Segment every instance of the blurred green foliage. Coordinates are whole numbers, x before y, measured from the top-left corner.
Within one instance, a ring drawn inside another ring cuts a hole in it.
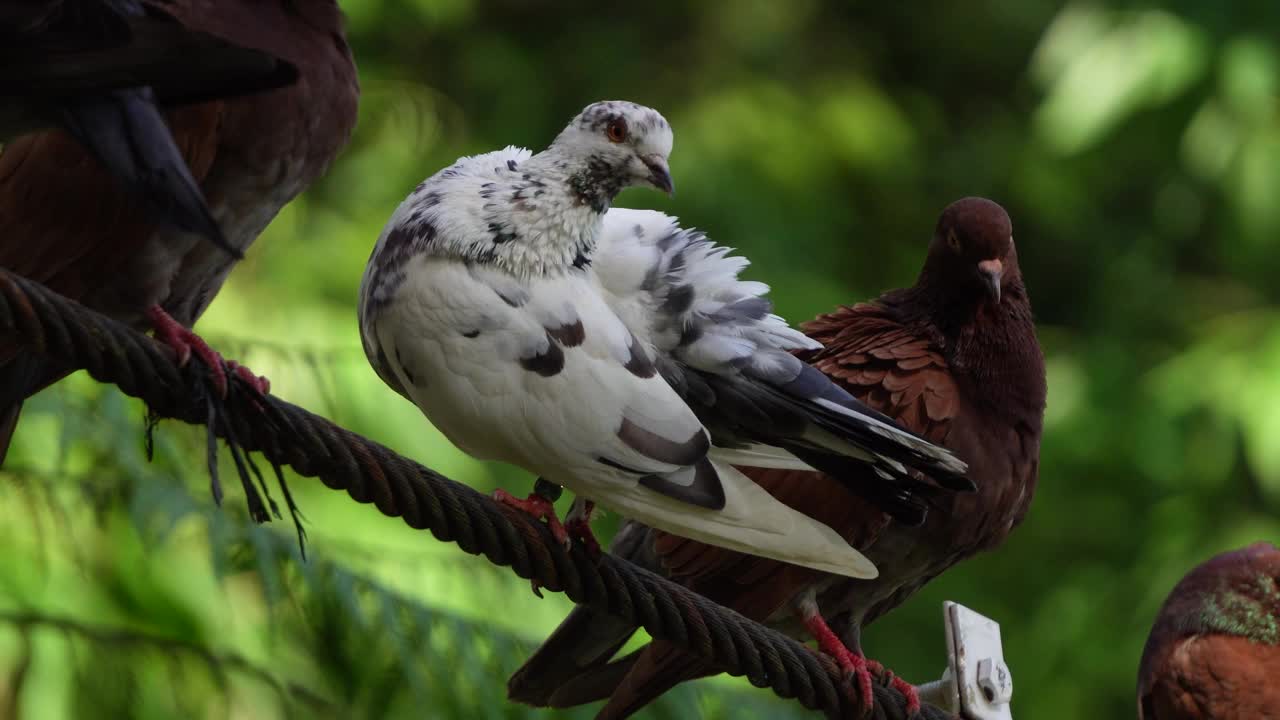
[[[634,190],[621,201],[671,212],[752,258],[751,277],[771,282],[779,311],[793,321],[912,282],[939,208],[961,195],[986,194],[1009,208],[1049,360],[1050,394],[1039,491],[1029,517],[1004,548],[955,568],[866,634],[866,648],[909,679],[927,681],[944,668],[940,601],[955,599],[1001,621],[1019,718],[1132,717],[1136,661],[1157,605],[1184,571],[1217,551],[1280,534],[1280,253],[1280,84],[1279,5],[1264,2],[1060,3],[1029,1],[870,3],[773,2],[604,4],[460,0],[346,0],[364,90],[358,134],[330,175],[277,217],[197,329],[271,379],[274,391],[480,489],[527,487],[523,473],[467,459],[373,376],[359,349],[353,305],[364,263],[385,219],[417,181],[461,155],[513,143],[540,149],[585,103],[619,97],[659,107],[675,127],[675,200]],[[288,522],[251,527],[224,456],[228,503],[216,509],[209,498],[200,429],[162,424],[153,464],[142,456],[142,407],[78,375],[32,400],[0,484],[0,717],[552,717],[504,702],[504,679],[570,607],[560,595],[538,600],[514,577],[303,479],[292,479],[310,533],[309,560],[302,562]],[[798,707],[723,677],[681,688],[647,711],[647,718],[803,716]]]

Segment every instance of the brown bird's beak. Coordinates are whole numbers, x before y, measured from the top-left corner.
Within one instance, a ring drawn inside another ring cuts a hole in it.
[[[998,259],[990,259],[979,262],[977,268],[980,275],[993,302],[997,304],[1000,302],[1001,294],[1001,281],[1003,269],[1002,261]]]
[[[667,161],[658,155],[648,155],[641,158],[642,161],[650,171],[648,181],[656,188],[666,193],[670,196],[674,196],[674,187]]]

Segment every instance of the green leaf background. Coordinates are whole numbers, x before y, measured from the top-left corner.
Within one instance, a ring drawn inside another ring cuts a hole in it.
[[[750,277],[770,283],[780,313],[794,321],[913,281],[939,208],[961,195],[986,194],[1009,208],[1049,363],[1050,392],[1039,489],[1029,517],[1004,547],[955,568],[866,633],[869,653],[917,683],[938,677],[945,664],[940,602],[954,599],[1000,621],[1015,682],[1015,718],[1133,717],[1136,662],[1157,606],[1183,572],[1216,552],[1280,534],[1280,252],[1280,85],[1275,3],[1013,1],[881,3],[739,2],[618,4],[456,0],[345,0],[364,90],[357,136],[326,178],[278,216],[197,327],[217,346],[273,379],[273,391],[479,489],[529,487],[524,472],[469,460],[372,374],[360,350],[353,307],[363,266],[386,217],[419,180],[461,155],[514,143],[539,148],[587,102],[625,97],[660,108],[675,127],[676,199],[631,190],[620,204],[663,209],[751,257]],[[162,423],[154,463],[143,457],[143,407],[78,374],[30,401],[0,483],[0,717],[273,718],[591,718],[594,708],[560,715],[507,704],[504,680],[571,606],[561,595],[537,600],[523,581],[307,480],[290,476],[311,538],[305,563],[288,522],[251,526],[228,457],[221,458],[228,498],[220,509],[209,498],[201,429]],[[771,718],[808,716],[799,706],[725,677],[684,685],[644,712],[647,718]]]

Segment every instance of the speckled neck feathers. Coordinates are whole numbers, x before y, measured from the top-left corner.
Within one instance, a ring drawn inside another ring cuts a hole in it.
[[[406,258],[405,251],[463,259],[501,268],[519,277],[543,276],[586,266],[594,249],[602,218],[623,183],[598,163],[578,169],[553,148],[534,156],[514,148],[464,159],[422,183],[401,207],[378,251]]]
[[[397,268],[418,255],[465,260],[493,267],[525,280],[580,269],[588,266],[604,216],[617,194],[627,187],[647,183],[668,191],[672,188],[667,161],[673,142],[670,127],[657,111],[624,101],[605,101],[589,105],[560,132],[546,150],[535,155],[515,147],[461,159],[422,182],[393,215],[375,249],[366,280],[374,296],[386,296],[396,288]]]

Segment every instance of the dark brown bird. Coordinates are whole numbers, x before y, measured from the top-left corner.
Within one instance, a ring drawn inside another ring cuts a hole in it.
[[[765,622],[797,637],[812,637],[868,690],[877,665],[862,658],[859,637],[861,628],[892,609],[933,578],[964,558],[999,545],[1026,514],[1035,487],[1046,387],[1044,364],[1013,242],[1010,219],[998,204],[981,198],[965,198],[946,208],[938,221],[926,262],[915,286],[887,293],[874,302],[841,308],[807,324],[804,330],[826,347],[800,355],[861,400],[929,440],[953,450],[966,463],[978,492],[940,496],[919,528],[892,521],[879,506],[826,474],[789,470],[742,468],[774,496],[837,530],[876,564],[881,576],[871,580],[852,580],[712,547],[633,524],[623,526],[611,551],[659,572],[751,618]],[[713,666],[666,643],[654,642],[620,660],[608,661],[636,628],[578,607],[508,683],[511,699],[537,706],[566,707],[609,697],[598,718],[625,718],[679,682],[718,672]],[[897,680],[898,687],[914,696],[911,687]],[[838,635],[823,618],[833,618]]]
[[[1258,542],[1241,549],[1217,555],[1189,572],[1172,590],[1158,614],[1141,659],[1138,684],[1138,714],[1139,720],[1280,719],[1280,548],[1266,542]]]
[[[239,258],[239,250],[227,244],[166,125],[160,107],[232,97],[288,85],[297,79],[296,67],[260,50],[241,47],[185,26],[135,0],[0,0],[0,141],[52,126],[65,128],[124,186],[139,196],[155,219],[189,232],[199,232]]]
[[[137,328],[154,327],[158,338],[173,346],[183,361],[194,353],[208,365],[215,386],[225,393],[223,360],[189,329],[215,296],[236,261],[236,256],[156,218],[135,195],[123,187],[69,133],[57,129],[23,135],[4,146],[0,158],[0,265]],[[228,245],[239,255],[254,241],[280,209],[320,176],[347,142],[355,124],[358,93],[355,65],[344,36],[342,15],[334,0],[154,0],[140,3],[147,13],[161,13],[183,27],[285,60],[298,71],[296,81],[279,89],[223,100],[187,105],[167,113],[168,128]],[[66,371],[13,346],[0,346],[0,452],[6,448],[24,398],[62,377]]]

